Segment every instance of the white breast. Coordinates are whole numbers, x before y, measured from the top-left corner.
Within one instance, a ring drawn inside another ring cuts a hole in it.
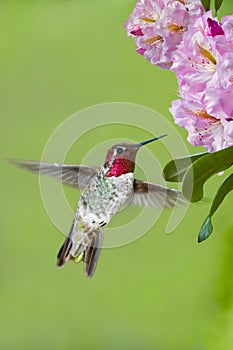
[[[102,225],[107,224],[116,213],[130,201],[133,194],[133,184],[134,178],[133,173],[128,173],[122,175],[118,177],[111,177],[107,178],[105,177],[104,181],[100,181],[94,178],[84,191],[81,196],[79,202],[79,211],[84,221],[90,225]]]

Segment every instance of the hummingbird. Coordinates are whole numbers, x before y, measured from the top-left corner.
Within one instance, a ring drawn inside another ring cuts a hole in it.
[[[185,202],[180,191],[140,180],[134,178],[135,160],[137,152],[141,147],[154,141],[162,138],[168,135],[162,135],[139,143],[133,143],[125,142],[113,145],[107,152],[104,164],[100,167],[86,165],[66,164],[51,163],[34,161],[11,160],[15,165],[28,170],[34,173],[51,176],[72,187],[81,189],[81,194],[78,203],[76,212],[71,227],[67,236],[57,255],[57,267],[63,267],[70,259],[76,263],[83,262],[85,275],[90,278],[95,272],[103,242],[104,228],[110,221],[114,215],[127,205],[131,204],[156,208],[167,207],[173,207],[176,205],[180,205]]]

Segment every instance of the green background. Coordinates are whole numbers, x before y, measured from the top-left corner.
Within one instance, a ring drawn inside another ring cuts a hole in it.
[[[91,281],[84,277],[81,265],[68,264],[63,270],[56,270],[56,253],[64,238],[50,221],[42,204],[37,177],[13,167],[1,160],[1,174],[0,297],[0,349],[93,349],[222,350],[233,349],[233,275],[232,196],[228,196],[223,205],[213,219],[214,232],[210,239],[198,245],[197,234],[203,220],[207,214],[210,202],[206,201],[191,207],[180,225],[172,235],[164,234],[167,218],[166,212],[152,229],[138,241],[123,247],[103,250],[96,274]],[[155,109],[172,122],[168,109],[172,100],[177,98],[175,77],[172,73],[155,68],[136,53],[133,40],[126,37],[123,26],[133,8],[135,2],[131,0],[90,0],[62,1],[0,1],[0,39],[1,113],[0,144],[2,156],[29,159],[40,159],[44,147],[51,134],[62,121],[80,109],[101,103],[118,101],[136,103]],[[77,152],[68,160],[78,163],[95,142],[101,142],[101,131],[95,136],[91,135],[78,145]],[[215,176],[206,185],[206,196],[210,198],[222,178]],[[133,137],[122,133],[122,127],[109,130],[109,138]],[[232,5],[225,1],[219,15],[232,13]],[[68,190],[67,195],[74,208],[77,200],[77,193]],[[185,141],[187,136],[186,131],[175,126]],[[194,153],[198,150],[187,143],[190,153]],[[155,144],[149,148],[155,153],[157,148]]]

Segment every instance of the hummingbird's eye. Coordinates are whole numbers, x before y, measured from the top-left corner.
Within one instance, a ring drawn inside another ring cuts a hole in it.
[[[117,154],[122,154],[124,150],[123,149],[122,147],[118,147],[117,150]]]

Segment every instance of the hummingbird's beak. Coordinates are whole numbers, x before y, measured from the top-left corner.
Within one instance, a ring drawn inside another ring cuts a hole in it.
[[[158,137],[153,138],[142,142],[138,144],[141,146],[143,146],[149,143],[164,137],[168,135],[169,134],[165,134],[163,135],[162,135]]]

